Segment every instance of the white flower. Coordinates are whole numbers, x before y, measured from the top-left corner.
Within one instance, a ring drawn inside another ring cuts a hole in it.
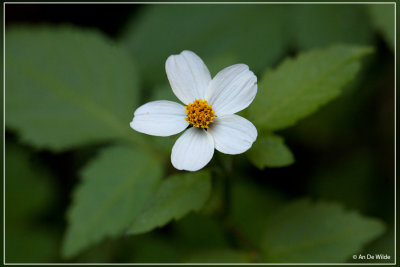
[[[249,69],[247,65],[241,64],[233,65],[222,70],[212,79],[209,70],[201,59],[194,53],[190,51],[184,51],[178,55],[171,55],[166,62],[166,72],[174,94],[187,106],[174,102],[165,100],[149,102],[141,106],[135,111],[133,121],[129,124],[134,130],[151,135],[160,136],[170,136],[186,130],[177,140],[172,149],[171,162],[175,168],[181,170],[196,171],[202,168],[212,159],[214,148],[223,153],[230,154],[241,154],[250,148],[257,137],[257,131],[254,125],[246,119],[234,114],[246,108],[253,100],[257,92],[257,78]]]

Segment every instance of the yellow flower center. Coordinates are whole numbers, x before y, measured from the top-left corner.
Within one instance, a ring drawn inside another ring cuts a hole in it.
[[[195,127],[208,128],[210,123],[212,123],[214,118],[216,118],[213,111],[212,106],[208,104],[206,100],[196,99],[193,102],[188,104],[188,106],[185,106],[187,117],[184,119]]]

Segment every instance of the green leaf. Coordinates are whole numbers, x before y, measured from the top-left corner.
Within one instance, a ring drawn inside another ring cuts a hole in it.
[[[173,219],[177,220],[183,217],[189,212],[193,210],[195,211],[200,209],[208,199],[211,189],[211,178],[208,171],[199,171],[201,172],[189,173],[183,173],[172,175],[161,183],[156,192],[130,227],[128,233],[133,234],[145,233],[157,227],[163,226]]]
[[[61,150],[85,144],[99,142],[128,135],[132,138],[137,137],[129,127],[129,123],[132,118],[134,109],[138,103],[138,86],[134,66],[125,51],[98,32],[87,30],[80,30],[70,27],[15,27],[7,29],[6,38],[6,126],[18,130],[23,140],[36,146],[57,150]]]
[[[266,167],[282,167],[290,165],[294,162],[294,157],[289,148],[285,144],[283,138],[277,135],[272,134],[268,134],[263,136],[258,137],[256,141],[253,145],[251,149],[247,152],[247,156],[248,156],[250,160],[257,168],[262,169]]]
[[[257,96],[248,110],[250,120],[256,124],[260,129],[269,130],[278,130],[291,126],[301,119],[316,111],[319,107],[325,104],[339,95],[343,87],[353,79],[360,68],[360,61],[363,56],[372,52],[371,48],[355,46],[344,46],[340,45],[301,54],[293,59],[287,59],[275,70],[267,72],[262,78],[259,87]]]
[[[6,146],[5,169],[5,188],[6,186],[5,201],[5,262],[10,263],[26,263],[51,262],[57,259],[58,246],[57,233],[53,227],[44,224],[39,220],[43,216],[48,216],[49,208],[51,204],[55,201],[53,178],[48,170],[28,151],[19,146],[7,142]]]
[[[82,172],[82,182],[78,187],[74,193],[72,206],[70,207],[67,215],[69,224],[64,241],[62,253],[66,257],[70,257],[75,255],[83,249],[105,237],[114,237],[123,233],[137,216],[156,189],[162,175],[162,167],[159,162],[143,151],[137,148],[113,146],[102,151],[98,158],[92,161]]]
[[[345,262],[353,254],[359,253],[364,245],[382,234],[385,227],[383,223],[379,220],[362,216],[356,212],[348,211],[344,210],[340,205],[321,202],[319,203],[313,203],[307,200],[301,200],[290,204],[276,212],[265,222],[265,230],[261,244],[266,262],[283,262],[287,263],[294,262]]]
[[[122,41],[140,63],[139,67],[145,82],[152,85],[167,81],[165,70],[165,62],[168,56],[179,53],[183,50],[192,50],[202,58],[207,65],[214,62],[214,58],[233,58],[237,59],[222,67],[227,67],[236,63],[241,62],[248,64],[253,71],[259,71],[276,62],[282,55],[287,47],[286,34],[281,34],[286,31],[284,23],[290,15],[287,11],[289,6],[275,5],[151,5],[143,8],[138,19],[135,15],[127,25],[122,37]],[[210,70],[216,70],[212,66]]]
[[[387,44],[393,52],[394,49],[395,33],[394,26],[395,28],[395,21],[394,17],[395,13],[395,3],[389,3],[387,4],[373,4],[367,5],[368,11],[372,21],[373,26],[379,31],[381,32]]]

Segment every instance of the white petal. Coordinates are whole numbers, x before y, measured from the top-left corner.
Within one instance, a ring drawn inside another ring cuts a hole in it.
[[[213,123],[207,131],[213,136],[215,144],[215,148],[219,151],[223,153],[230,154],[239,154],[244,152],[250,148],[257,137],[257,130],[255,126],[249,121],[241,116],[235,115],[227,115],[215,118]]]
[[[211,80],[211,76],[207,67],[201,59],[194,53],[190,51],[183,51],[181,54],[169,56],[166,62],[166,71],[170,84],[175,95],[185,104],[187,104],[195,100],[195,98],[200,99],[204,99],[206,90]]]
[[[257,92],[257,78],[252,71],[251,72],[246,64],[237,64],[226,68],[219,72],[210,83],[210,84],[206,92],[205,98],[212,107],[216,115],[220,116],[229,114],[233,114],[248,107],[253,100]]]
[[[133,120],[130,124],[131,128],[137,131],[151,135],[160,136],[168,136],[176,134],[182,131],[188,127],[189,123],[185,121],[186,113],[184,106],[178,103],[170,101],[164,100],[159,101],[155,101],[147,103],[141,106],[135,111]]]
[[[172,149],[171,157],[171,161],[173,165],[176,169],[181,170],[196,171],[204,167],[212,158],[214,151],[214,142],[212,136],[205,131],[205,130],[193,127],[183,133],[178,139],[174,145]]]

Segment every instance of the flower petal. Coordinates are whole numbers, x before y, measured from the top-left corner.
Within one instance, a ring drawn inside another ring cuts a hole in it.
[[[257,137],[257,129],[251,122],[244,118],[240,116],[232,114],[234,115],[225,115],[214,119],[214,122],[208,130],[208,132],[213,136],[215,144],[215,148],[219,151],[226,154],[239,154],[244,152],[250,148]]]
[[[166,72],[171,86],[174,93],[185,105],[197,99],[204,99],[205,92],[211,80],[211,76],[207,67],[201,59],[193,52],[185,50],[178,55],[173,55],[169,56],[166,62]]]
[[[210,84],[206,92],[205,98],[213,108],[217,116],[233,114],[248,107],[253,100],[257,92],[257,78],[252,71],[250,71],[248,66],[244,64],[237,64],[226,68],[219,72],[210,83]]]
[[[205,131],[205,130],[193,127],[183,133],[178,139],[174,145],[172,149],[171,157],[171,161],[173,165],[176,169],[181,170],[196,171],[204,167],[212,158],[214,151],[214,142],[212,136]]]
[[[130,124],[131,128],[135,130],[146,134],[158,136],[168,136],[176,134],[182,131],[188,127],[189,123],[185,121],[186,113],[184,106],[178,103],[170,101],[164,100],[159,101],[155,101],[147,103],[141,106],[135,111],[133,120]]]

